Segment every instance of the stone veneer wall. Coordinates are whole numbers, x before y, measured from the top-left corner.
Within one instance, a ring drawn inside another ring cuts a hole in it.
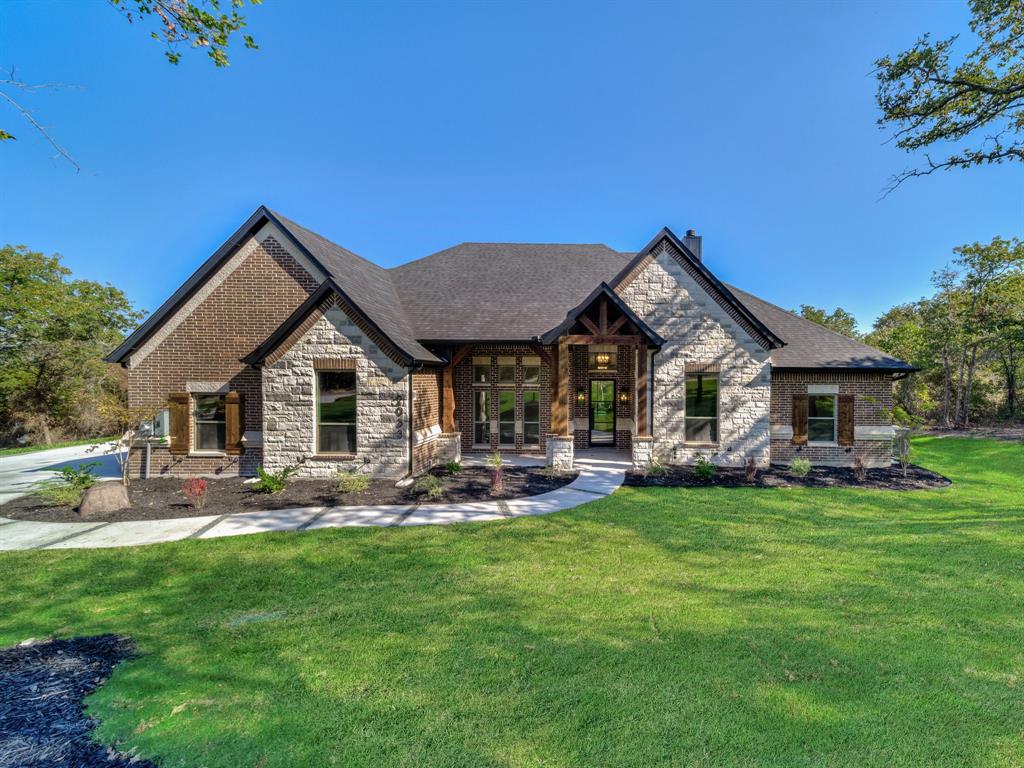
[[[667,341],[654,358],[652,415],[654,422],[654,453],[661,461],[675,463],[692,462],[698,452],[710,457],[716,463],[741,466],[751,455],[760,466],[769,464],[771,380],[770,354],[743,329],[667,252],[663,250],[622,292],[623,299],[651,327]],[[684,438],[685,400],[685,378],[687,366],[694,364],[718,364],[720,368],[719,444],[713,447],[687,445]]]
[[[892,408],[892,380],[890,374],[874,372],[785,371],[777,370],[773,373],[771,409],[772,437],[771,446],[772,462],[787,463],[797,456],[806,458],[815,464],[852,465],[854,458],[859,456],[867,466],[889,466],[892,461],[891,439],[883,428],[891,424],[885,413]],[[792,440],[792,404],[794,395],[808,395],[808,386],[821,385],[835,389],[835,393],[854,396],[855,441],[853,446],[823,445],[793,445]]]
[[[301,476],[329,476],[340,470],[358,470],[374,476],[400,478],[409,471],[409,375],[407,370],[392,361],[353,324],[338,307],[333,307],[322,317],[279,359],[261,370],[264,402],[263,437],[264,466],[273,472],[298,463]],[[352,457],[315,456],[316,383],[313,358],[343,358],[356,360],[357,414],[357,453]]]

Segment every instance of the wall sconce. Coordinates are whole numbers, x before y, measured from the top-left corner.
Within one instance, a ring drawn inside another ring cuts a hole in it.
[[[576,398],[578,403],[584,403],[586,400],[586,389],[580,388],[577,393]]]
[[[628,403],[630,399],[630,395],[628,390],[624,389],[619,392],[618,398],[620,403]]]
[[[607,369],[610,363],[611,355],[606,352],[595,353],[595,363],[599,369]]]

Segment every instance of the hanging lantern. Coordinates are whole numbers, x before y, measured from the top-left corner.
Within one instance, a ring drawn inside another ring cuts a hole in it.
[[[595,360],[596,364],[599,369],[607,369],[611,360],[611,355],[607,352],[599,352],[595,354]]]

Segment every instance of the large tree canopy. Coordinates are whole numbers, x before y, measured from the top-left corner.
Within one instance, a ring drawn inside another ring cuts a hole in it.
[[[804,304],[797,313],[802,317],[817,323],[836,332],[852,338],[861,338],[856,329],[856,318],[850,313],[839,306],[830,313],[824,309]]]
[[[877,59],[877,101],[882,114],[878,121],[881,128],[892,131],[897,146],[909,152],[936,148],[943,156],[924,155],[925,164],[894,175],[890,190],[909,178],[942,170],[1024,159],[1024,0],[970,0],[972,19],[969,26],[978,39],[976,47],[961,56],[956,56],[959,35],[935,41],[926,33],[913,47],[896,55]]]
[[[34,432],[43,440],[50,443],[55,428],[77,435],[95,429],[95,398],[118,388],[115,372],[102,359],[142,317],[119,289],[92,281],[69,279],[70,271],[60,263],[60,256],[46,256],[22,246],[7,245],[0,248],[0,366],[0,421],[7,430]]]

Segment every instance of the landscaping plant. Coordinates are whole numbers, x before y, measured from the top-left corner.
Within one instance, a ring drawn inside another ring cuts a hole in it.
[[[792,460],[789,464],[789,472],[796,477],[804,477],[809,474],[811,467],[811,462],[805,458],[797,457]]]
[[[858,456],[854,458],[853,469],[854,478],[859,482],[864,482],[867,477],[866,469],[862,457]]]
[[[751,484],[755,483],[757,478],[757,466],[754,457],[748,457],[748,458],[745,464],[745,481]]]
[[[461,472],[462,467],[461,463],[453,460],[448,462],[444,465],[444,469],[447,474],[452,475],[459,474],[457,473]]]
[[[668,474],[669,468],[656,457],[652,456],[648,462],[644,470],[644,476],[650,476],[659,477]]]
[[[694,471],[697,478],[703,482],[709,481],[716,475],[716,466],[706,457],[702,454],[697,454]]]
[[[335,477],[336,490],[340,493],[348,493],[363,492],[369,489],[370,485],[370,480],[369,476],[355,472],[338,472]]]
[[[287,467],[276,473],[269,473],[261,467],[257,467],[256,471],[259,478],[257,482],[252,485],[253,489],[258,492],[271,494],[281,492],[286,488],[289,478],[298,471],[298,465],[292,465]]]
[[[58,477],[44,481],[36,486],[35,493],[45,499],[54,506],[66,506],[74,508],[78,506],[85,491],[96,483],[97,479],[93,473],[95,467],[99,466],[100,462],[89,462],[74,466],[61,467],[58,471]]]
[[[208,487],[207,481],[204,478],[194,477],[186,480],[183,484],[181,489],[183,493],[195,509],[203,509],[206,504],[206,498]]]
[[[431,500],[436,500],[443,497],[445,490],[443,481],[436,476],[427,474],[420,477],[414,485],[414,489],[418,494],[422,495]]]
[[[491,468],[491,483],[490,492],[493,496],[504,492],[503,478],[503,462],[501,453],[496,451],[488,456],[487,461],[487,466]]]

